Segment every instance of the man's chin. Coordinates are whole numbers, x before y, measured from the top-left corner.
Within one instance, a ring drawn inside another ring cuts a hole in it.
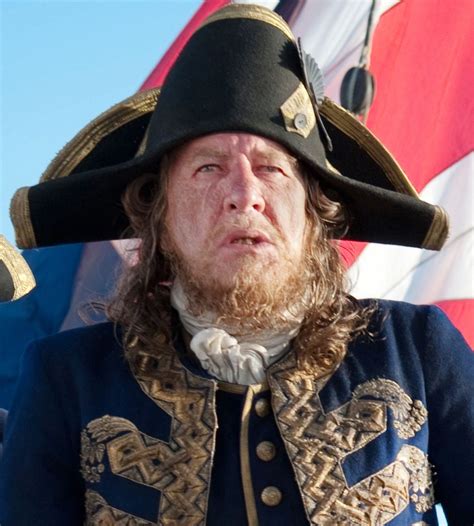
[[[286,315],[288,306],[301,302],[308,285],[308,275],[301,261],[273,251],[262,253],[242,253],[237,257],[228,257],[225,253],[214,254],[212,258],[207,254],[199,259],[195,258],[191,261],[177,254],[171,256],[172,269],[188,300],[188,307],[191,314],[198,316],[208,313],[212,313],[229,326],[258,329],[278,324]]]
[[[247,255],[229,260],[224,260],[210,268],[207,276],[203,276],[203,278],[213,282],[216,288],[220,287],[227,292],[239,287],[246,283],[261,283],[271,276],[273,280],[279,274],[278,265],[274,258],[260,258],[253,255]]]
[[[306,282],[301,273],[292,266],[263,262],[250,258],[246,258],[237,265],[235,261],[230,265],[225,266],[220,263],[212,267],[208,266],[206,272],[191,276],[182,273],[178,278],[182,285],[185,293],[190,301],[190,309],[195,316],[207,312],[213,312],[227,326],[239,326],[243,329],[260,328],[274,324],[287,310],[288,306],[294,303],[296,298],[303,298]]]

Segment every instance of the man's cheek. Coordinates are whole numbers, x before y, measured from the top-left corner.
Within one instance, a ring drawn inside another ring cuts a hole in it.
[[[207,238],[206,231],[203,225],[199,224],[199,217],[188,217],[179,223],[179,240],[182,245],[184,250],[195,251],[199,249],[199,245],[202,244],[202,240]]]

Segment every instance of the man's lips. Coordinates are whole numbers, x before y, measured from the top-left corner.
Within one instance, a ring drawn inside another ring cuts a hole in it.
[[[264,233],[257,230],[245,230],[234,230],[226,235],[223,240],[220,246],[226,247],[238,245],[250,246],[254,246],[273,245],[269,237]]]

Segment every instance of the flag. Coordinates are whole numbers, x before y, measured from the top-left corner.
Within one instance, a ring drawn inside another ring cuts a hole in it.
[[[371,68],[376,80],[376,96],[366,124],[394,155],[423,199],[441,205],[449,213],[451,226],[448,241],[440,253],[401,247],[387,247],[380,245],[359,246],[352,253],[355,261],[350,270],[355,296],[373,296],[422,304],[438,304],[461,331],[472,347],[474,343],[474,278],[473,274],[474,252],[474,214],[472,204],[474,200],[474,106],[472,92],[474,81],[474,54],[472,34],[474,8],[471,0],[458,0],[455,5],[433,0],[429,2],[404,1],[397,4],[382,16],[374,35],[371,56]]]

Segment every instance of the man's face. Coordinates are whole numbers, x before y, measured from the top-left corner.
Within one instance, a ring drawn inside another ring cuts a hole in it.
[[[202,137],[185,143],[173,156],[168,175],[168,209],[166,219],[168,238],[163,247],[172,252],[201,280],[210,282],[225,289],[233,287],[237,275],[253,275],[262,280],[285,279],[290,267],[298,269],[302,258],[306,224],[305,203],[306,195],[297,163],[284,147],[268,139],[244,133],[222,133]]]

